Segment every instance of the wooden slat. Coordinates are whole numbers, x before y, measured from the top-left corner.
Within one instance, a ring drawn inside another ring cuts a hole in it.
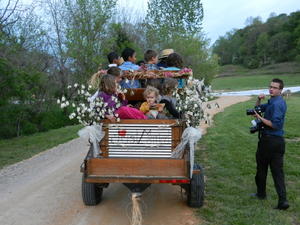
[[[127,176],[157,176],[170,177],[174,176],[181,177],[188,177],[188,173],[186,161],[183,159],[170,159],[134,158],[92,158],[87,161],[87,175],[100,176],[120,176],[118,177]]]

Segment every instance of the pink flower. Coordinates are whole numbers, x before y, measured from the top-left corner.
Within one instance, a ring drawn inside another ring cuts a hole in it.
[[[164,72],[164,76],[167,77],[173,77],[173,73],[171,72]]]
[[[188,68],[184,68],[178,72],[181,74],[190,74],[192,71],[192,69]]]

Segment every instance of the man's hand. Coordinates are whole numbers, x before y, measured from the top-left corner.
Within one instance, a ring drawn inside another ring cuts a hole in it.
[[[273,128],[272,123],[271,121],[266,119],[261,116],[254,110],[255,114],[256,115],[252,115],[255,117],[261,120],[261,122],[262,122],[266,125],[272,128]]]
[[[261,101],[261,100],[265,98],[265,95],[264,94],[260,94],[257,98],[256,105],[255,103],[256,106],[260,105]]]
[[[260,94],[258,97],[258,101],[259,100],[265,99],[265,95],[264,94]]]
[[[261,120],[264,118],[262,117],[254,110],[255,114],[253,116]]]

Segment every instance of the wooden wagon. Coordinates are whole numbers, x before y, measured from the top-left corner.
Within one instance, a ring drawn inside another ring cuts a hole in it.
[[[91,145],[88,153],[81,167],[81,172],[83,173],[82,186],[82,194],[83,200],[86,205],[97,205],[102,199],[103,189],[108,187],[110,183],[122,183],[133,192],[142,192],[152,184],[158,184],[169,183],[175,185],[179,185],[186,190],[188,205],[192,207],[202,207],[204,198],[204,179],[203,172],[200,166],[195,163],[191,169],[188,144],[182,158],[171,158],[172,153],[181,140],[181,135],[186,127],[185,121],[177,119],[165,119],[133,120],[129,119],[114,123],[104,119],[102,128],[105,135],[99,144],[101,151],[101,157],[93,158],[93,145]],[[133,89],[133,96],[129,91],[126,97],[129,101],[144,101],[142,93],[144,89]],[[187,78],[188,74],[177,74],[176,78]],[[150,78],[161,78],[162,75],[154,72],[159,76]],[[129,79],[134,75],[128,75]],[[143,79],[142,76],[137,79]]]

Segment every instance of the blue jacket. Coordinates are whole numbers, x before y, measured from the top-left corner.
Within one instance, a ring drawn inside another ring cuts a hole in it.
[[[265,126],[265,129],[261,132],[264,134],[279,136],[283,136],[284,133],[283,128],[284,123],[285,115],[287,108],[285,100],[280,96],[274,96],[276,97],[271,97],[268,101],[268,103],[260,105],[262,109],[262,112],[264,112],[264,118],[271,121],[272,123],[273,128],[272,128]]]

